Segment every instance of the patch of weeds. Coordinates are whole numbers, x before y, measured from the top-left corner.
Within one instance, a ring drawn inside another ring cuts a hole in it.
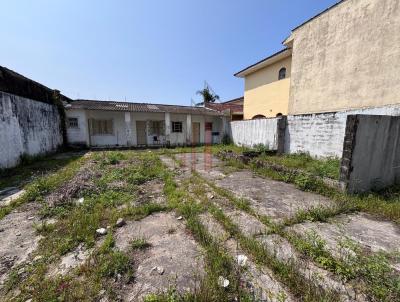
[[[325,301],[337,301],[337,293],[323,290],[319,286],[314,284],[300,274],[295,264],[291,262],[286,263],[278,260],[273,253],[270,253],[255,237],[248,237],[243,234],[235,223],[228,217],[224,214],[223,210],[218,207],[211,202],[204,196],[199,196],[207,209],[213,216],[224,228],[231,236],[237,239],[241,247],[259,264],[267,266],[272,269],[278,279],[289,287],[294,295],[301,297],[302,301],[321,301],[321,299]],[[194,174],[196,183],[206,183],[213,188],[216,193],[229,199],[237,208],[241,209],[258,218],[258,216],[251,208],[245,200],[238,199],[230,192],[216,186],[212,183],[204,179],[197,174]],[[266,225],[274,225],[267,217],[263,217]]]
[[[188,193],[188,187],[178,188],[173,179],[173,175],[166,170],[164,178],[165,185],[164,190],[170,207],[176,210],[178,214],[185,217],[187,227],[191,232],[196,240],[202,246],[205,251],[206,269],[207,273],[206,277],[201,280],[199,285],[194,292],[187,295],[181,296],[175,294],[157,295],[152,295],[147,297],[148,301],[231,301],[234,299],[241,299],[241,301],[246,301],[247,293],[240,285],[237,275],[237,269],[234,261],[217,242],[215,242],[204,226],[200,222],[198,215],[204,211],[202,206],[194,201]],[[219,276],[223,276],[229,280],[230,284],[228,288],[223,288],[218,285],[218,280]]]
[[[145,238],[134,238],[130,243],[131,248],[135,250],[139,249],[137,250],[145,249],[151,247],[151,244],[147,242]]]
[[[58,187],[72,179],[82,165],[88,158],[80,158],[71,161],[64,167],[51,174],[40,177],[33,181],[24,188],[26,191],[21,197],[13,201],[9,205],[0,208],[0,220],[14,209],[23,204],[27,202],[38,201],[43,200],[44,196]]]

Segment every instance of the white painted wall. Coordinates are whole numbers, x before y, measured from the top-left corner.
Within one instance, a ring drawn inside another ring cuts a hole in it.
[[[83,110],[67,110],[66,112],[67,130],[67,142],[79,145],[84,145],[88,146],[89,144],[88,120],[86,114],[87,113]],[[69,128],[68,125],[68,118],[77,118],[78,120],[78,128]]]
[[[16,166],[19,162],[21,156],[25,154],[33,156],[55,151],[62,145],[63,141],[60,124],[60,119],[58,111],[55,105],[44,103],[2,92],[0,92],[0,168],[10,168]]]
[[[342,155],[347,116],[355,114],[382,115],[389,115],[396,116],[400,115],[400,104],[390,106],[352,110],[333,113],[327,113],[287,116],[288,121],[285,135],[285,153],[294,153],[305,152],[315,157],[341,157]]]
[[[231,137],[233,141],[236,145],[251,147],[258,144],[262,144],[266,146],[271,150],[277,150],[277,118],[270,118],[268,119],[262,119],[239,121],[233,121],[230,123],[231,129]]]

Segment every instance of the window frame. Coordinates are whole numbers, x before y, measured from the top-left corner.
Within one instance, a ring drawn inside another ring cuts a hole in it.
[[[183,133],[183,122],[181,121],[172,121],[171,129],[172,133]],[[175,126],[179,126],[177,130],[175,127]]]
[[[282,67],[282,69],[281,67],[278,73],[278,80],[281,80],[286,79],[287,68],[286,67]],[[283,73],[283,78],[282,76]]]
[[[67,118],[68,124],[68,128],[73,129],[79,129],[79,119],[76,117],[69,117]],[[76,121],[76,126],[74,122],[73,124],[72,121],[73,119],[75,123]]]
[[[91,119],[90,126],[91,129],[90,130],[91,136],[113,136],[114,134],[114,120],[112,119]],[[111,129],[107,129],[108,125],[107,125],[108,121],[110,123],[109,125],[111,125]],[[94,126],[94,123],[101,123],[98,125]],[[107,132],[105,131],[103,130],[107,130]]]

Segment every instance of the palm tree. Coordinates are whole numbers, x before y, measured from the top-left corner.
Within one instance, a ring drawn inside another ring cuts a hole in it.
[[[209,103],[213,103],[216,101],[220,99],[220,97],[212,91],[208,85],[205,85],[205,87],[203,89],[196,92],[197,95],[201,95],[203,99],[203,104]]]

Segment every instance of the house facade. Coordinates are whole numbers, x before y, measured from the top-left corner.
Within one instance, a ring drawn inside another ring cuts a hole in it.
[[[291,115],[344,111],[371,108],[380,108],[400,103],[400,77],[398,76],[400,68],[400,36],[398,32],[400,25],[400,2],[396,0],[342,0],[294,29],[289,37],[283,42],[285,49],[235,74],[245,80],[244,104],[244,118],[274,117],[280,113]],[[284,80],[278,81],[281,77],[280,72],[281,68],[286,68],[286,76]]]
[[[123,146],[129,147],[164,146],[177,146],[219,143],[224,135],[226,127],[226,117],[220,112],[207,108],[180,106],[155,104],[78,100],[66,105],[67,138],[70,145],[82,145],[90,147],[100,147]]]
[[[264,59],[250,66],[235,74],[236,77],[244,78],[245,82],[244,101],[244,119],[253,119],[271,117],[288,114],[288,110],[290,83],[291,67],[291,60],[292,50],[287,48]]]

